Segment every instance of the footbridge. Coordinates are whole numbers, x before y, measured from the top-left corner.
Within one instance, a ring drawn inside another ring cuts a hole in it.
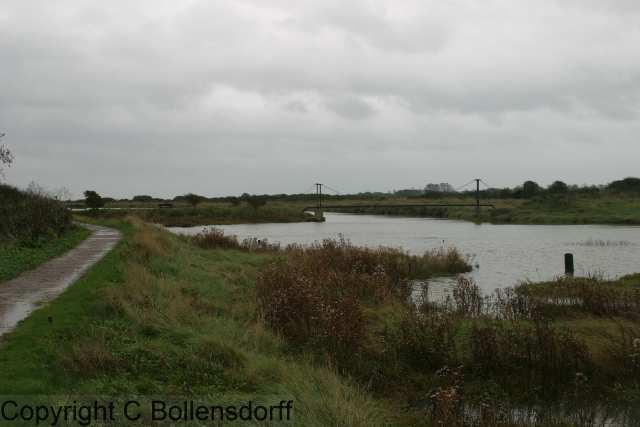
[[[458,188],[463,188],[468,185],[475,182],[475,203],[412,203],[396,204],[390,203],[368,204],[327,204],[323,203],[323,188],[327,188],[336,193],[341,194],[322,183],[315,183],[315,196],[316,204],[313,206],[307,206],[302,209],[306,212],[314,212],[316,221],[324,221],[324,210],[355,209],[361,208],[372,209],[406,208],[421,207],[461,207],[474,208],[477,216],[482,208],[487,208],[492,209],[496,207],[492,204],[486,203],[482,203],[480,199],[480,182],[485,183],[479,177]]]

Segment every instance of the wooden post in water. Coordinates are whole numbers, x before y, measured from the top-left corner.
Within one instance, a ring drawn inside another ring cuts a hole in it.
[[[573,254],[569,253],[565,253],[564,257],[565,271],[565,275],[569,276],[573,276],[574,272],[574,261]]]

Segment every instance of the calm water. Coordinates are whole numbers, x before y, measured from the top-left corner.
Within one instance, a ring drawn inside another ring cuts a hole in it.
[[[415,254],[434,248],[454,246],[470,257],[475,270],[470,274],[484,291],[490,292],[494,289],[514,285],[523,280],[548,280],[564,273],[563,254],[572,251],[575,259],[576,275],[600,274],[612,278],[631,273],[640,272],[640,227],[629,226],[581,225],[507,225],[475,224],[467,222],[450,220],[327,213],[325,223],[261,224],[231,225],[219,226],[228,234],[234,234],[239,238],[254,237],[284,244],[295,243],[309,243],[326,238],[336,238],[341,234],[356,245],[401,247]],[[171,228],[175,233],[196,234],[206,227]]]

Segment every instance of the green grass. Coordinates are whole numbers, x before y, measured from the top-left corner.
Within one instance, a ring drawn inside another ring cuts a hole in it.
[[[74,247],[90,235],[90,231],[81,227],[74,227],[59,237],[54,237],[33,241],[22,241],[7,243],[0,245],[0,282],[8,280],[17,276],[22,272],[32,269],[50,259],[63,254]]]
[[[245,204],[234,206],[224,203],[212,203],[194,207],[180,207],[159,209],[119,210],[107,210],[91,212],[86,214],[96,218],[102,219],[113,218],[123,218],[129,215],[135,215],[148,222],[169,226],[186,227],[202,225],[217,225],[247,223],[267,223],[300,222],[314,220],[311,216],[304,213],[301,206],[281,204],[268,204],[258,209],[253,208]]]
[[[39,399],[69,402],[72,396],[100,396],[121,399],[136,396],[144,401],[155,397],[183,397],[211,404],[238,404],[250,400],[266,404],[293,399],[295,424],[309,426],[342,425],[430,425],[423,408],[432,391],[456,389],[471,401],[489,396],[493,402],[539,392],[517,359],[508,360],[511,371],[475,374],[474,327],[496,325],[494,320],[434,315],[431,320],[409,315],[405,306],[393,299],[367,311],[373,331],[364,346],[379,358],[361,359],[362,365],[380,368],[351,376],[324,360],[321,348],[311,353],[294,346],[270,330],[257,313],[255,285],[259,272],[273,256],[232,250],[198,248],[187,237],[179,237],[135,219],[130,221],[82,219],[120,228],[124,236],[121,243],[56,300],[38,310],[0,341],[0,395],[18,395],[22,402]],[[557,312],[549,319],[555,328],[567,328],[587,344],[599,374],[589,378],[593,386],[612,385],[610,394],[628,392],[636,404],[639,397],[628,384],[639,383],[634,377],[621,382],[620,357],[626,355],[615,349],[621,325],[629,332],[637,331],[637,319]],[[460,364],[467,365],[462,377],[439,373],[448,359],[433,353],[433,348],[449,348],[447,342],[438,343],[438,328],[444,326],[454,339],[450,367],[455,371]],[[514,323],[502,322],[503,337],[510,338],[509,331],[526,332],[529,322],[525,320]],[[624,278],[612,286],[636,287],[638,275]],[[511,379],[520,388],[510,389]],[[140,425],[149,425],[146,418]]]
[[[142,401],[154,396],[183,396],[212,404],[239,404],[248,400],[265,403],[294,400],[294,424],[309,426],[344,425],[358,426],[397,424],[398,420],[388,404],[370,397],[361,388],[327,368],[316,365],[303,355],[297,355],[278,337],[267,330],[255,315],[254,282],[257,269],[267,261],[267,256],[234,251],[202,250],[183,239],[136,221],[134,225],[122,222],[117,224],[123,233],[123,241],[60,297],[34,313],[3,339],[0,349],[0,395],[22,395],[22,401],[39,396],[141,396]],[[148,425],[148,419],[140,425]]]
[[[581,195],[573,194],[540,196],[529,200],[519,199],[483,199],[480,203],[493,204],[495,208],[482,208],[478,216],[473,207],[410,207],[394,208],[390,207],[333,209],[337,211],[351,213],[444,218],[501,224],[632,224],[640,224],[640,196],[606,193],[591,195]],[[445,197],[438,199],[415,199],[389,198],[382,201],[344,200],[331,202],[332,205],[349,204],[376,204],[380,205],[403,204],[438,204],[475,203],[475,198]]]
[[[482,208],[478,217],[473,207],[426,207],[422,206],[397,208],[384,205],[429,204],[475,204],[475,198],[463,196],[435,198],[410,198],[391,196],[326,198],[324,205],[378,205],[379,207],[358,207],[331,209],[337,212],[418,217],[432,217],[501,224],[640,224],[640,196],[633,194],[602,192],[591,194],[570,193],[566,194],[547,194],[528,199],[481,199],[481,203],[494,205],[496,209]],[[135,206],[152,209],[130,211],[144,219],[165,225],[188,226],[218,224],[274,222],[292,222],[310,220],[302,212],[302,208],[316,205],[314,200],[303,200],[295,201],[274,199],[256,211],[245,203],[235,206],[225,202],[204,202],[196,208],[177,202],[175,208],[157,209],[157,203],[137,203],[115,202],[107,206],[123,208]],[[128,211],[100,212],[101,217],[124,217]]]

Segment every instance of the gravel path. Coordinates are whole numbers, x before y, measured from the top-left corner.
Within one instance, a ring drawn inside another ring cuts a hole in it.
[[[18,322],[24,319],[40,305],[55,298],[114,247],[121,238],[119,231],[109,228],[85,224],[79,224],[93,231],[91,235],[77,246],[63,255],[48,261],[33,270],[25,272],[16,278],[0,284],[0,336],[14,328]]]

